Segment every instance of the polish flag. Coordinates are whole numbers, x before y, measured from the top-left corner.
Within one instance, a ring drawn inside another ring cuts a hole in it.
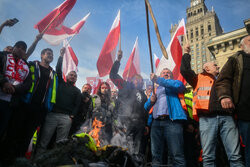
[[[109,74],[115,59],[116,49],[118,42],[120,34],[120,9],[115,19],[108,35],[106,39],[100,54],[97,62],[97,66],[98,72],[100,77],[103,77]]]
[[[43,39],[52,45],[59,45],[62,41],[68,37],[72,36],[75,34],[79,33],[79,32],[81,28],[84,24],[90,13],[89,13],[82,19],[80,21],[70,28],[67,27],[63,25],[63,23],[67,15],[73,7],[76,1],[77,0],[65,0],[63,3],[56,8],[44,18],[39,22],[36,24],[34,28],[38,29],[40,33],[44,32]],[[49,24],[49,27],[45,30],[45,29]]]
[[[72,48],[69,44],[67,40],[64,40],[63,45],[65,48],[65,53],[63,59],[63,67],[62,72],[63,70],[63,77],[65,81],[66,79],[66,77],[68,73],[72,71],[76,71],[77,73],[78,69],[77,68],[78,64],[78,60]]]
[[[182,75],[180,73],[180,68],[182,56],[183,55],[182,48],[182,41],[184,38],[185,33],[186,35],[186,31],[184,19],[182,19],[177,28],[167,48],[167,52],[169,57],[167,60],[163,55],[162,57],[159,64],[157,69],[156,70],[156,74],[159,75],[163,68],[169,68],[173,73],[173,75],[174,79],[182,81],[185,85],[186,83],[186,82]]]
[[[129,58],[123,73],[123,79],[126,80],[131,79],[134,75],[139,74],[140,74],[140,63],[139,54],[138,41],[138,37],[137,37],[131,54]]]
[[[156,55],[157,54],[153,54],[154,56],[154,62],[156,70],[159,64],[160,60]]]

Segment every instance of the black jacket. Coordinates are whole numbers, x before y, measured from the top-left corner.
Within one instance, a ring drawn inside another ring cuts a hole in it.
[[[60,56],[57,63],[56,70],[58,77],[58,82],[57,96],[56,103],[54,106],[53,111],[62,113],[75,116],[77,113],[79,109],[81,102],[81,93],[79,89],[75,86],[71,84],[66,82],[63,80],[62,71],[62,63],[63,57]]]

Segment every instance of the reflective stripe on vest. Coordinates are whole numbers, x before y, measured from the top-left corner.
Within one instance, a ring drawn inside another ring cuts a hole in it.
[[[184,94],[178,94],[178,96],[180,100],[181,105],[184,110],[187,111],[187,107],[185,102],[184,99]]]
[[[198,79],[196,87],[194,90],[193,105],[193,115],[197,115],[196,109],[200,110],[198,109],[204,110],[208,110],[209,104],[209,100],[212,87],[213,83],[214,83],[214,79],[209,76],[201,74],[198,74]]]
[[[32,75],[31,76],[32,80],[32,84],[30,90],[29,88],[29,93],[32,93],[34,89],[35,83],[35,67],[34,66],[30,66],[30,71]]]
[[[56,86],[57,88],[56,77],[57,77],[56,74],[54,74],[53,81],[52,95],[51,98],[51,103],[56,103]]]

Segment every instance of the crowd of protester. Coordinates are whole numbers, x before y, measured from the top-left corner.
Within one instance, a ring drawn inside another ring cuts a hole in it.
[[[75,133],[88,133],[93,129],[92,125],[95,120],[101,121],[102,125],[99,137],[101,147],[110,144],[127,148],[129,153],[145,164],[149,163],[153,166],[196,167],[225,166],[239,167],[243,166],[250,167],[250,95],[249,91],[250,79],[250,34],[241,40],[242,50],[231,56],[219,74],[219,68],[215,62],[208,62],[204,64],[202,73],[196,74],[191,68],[190,46],[185,44],[180,70],[182,75],[194,91],[188,89],[181,81],[173,79],[173,73],[168,68],[164,68],[158,77],[153,73],[149,76],[154,85],[148,85],[143,91],[143,79],[141,75],[136,75],[125,81],[118,73],[122,56],[122,51],[118,51],[117,59],[112,66],[109,77],[118,89],[111,89],[109,83],[103,81],[99,86],[96,94],[91,94],[93,87],[89,84],[84,84],[81,90],[76,87],[77,75],[75,71],[69,71],[63,79],[62,64],[65,48],[61,48],[55,71],[50,65],[53,60],[53,50],[49,48],[41,50],[41,61],[28,61],[38,43],[42,37],[40,33],[28,49],[25,41],[17,41],[14,46],[6,46],[0,53],[0,158],[0,166],[9,166],[17,157],[25,157],[31,141],[33,140],[31,160],[44,153],[49,149],[51,143],[53,148],[59,143],[69,139]],[[0,25],[0,34],[4,27],[16,24],[13,20],[8,20]]]

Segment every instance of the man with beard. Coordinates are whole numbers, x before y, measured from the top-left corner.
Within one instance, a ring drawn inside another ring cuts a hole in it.
[[[143,80],[140,75],[136,75],[128,79],[132,81],[127,81],[123,80],[121,76],[118,73],[122,56],[122,51],[118,51],[118,58],[114,63],[111,70],[110,74],[110,78],[117,87],[119,89],[117,102],[115,108],[115,113],[117,113],[116,119],[118,126],[117,128],[121,128],[126,129],[126,134],[129,149],[130,153],[135,154],[143,153],[141,147],[143,147],[141,143],[145,129],[148,115],[144,108],[144,103],[146,102],[147,98],[145,94],[142,89],[143,84]]]
[[[50,48],[42,49],[41,56],[41,62],[37,61],[33,61],[29,62],[29,67],[31,74],[32,80],[32,84],[27,94],[23,96],[22,101],[19,107],[14,112],[8,128],[7,136],[4,142],[4,154],[2,157],[7,159],[11,161],[17,157],[23,157],[29,145],[31,139],[38,126],[42,124],[46,115],[52,108],[56,101],[57,80],[57,76],[55,71],[50,66],[50,64],[53,60],[53,52]]]
[[[240,44],[242,51],[239,51],[234,55],[230,57],[222,69],[215,84],[215,88],[217,92],[222,108],[226,110],[235,110],[237,115],[240,134],[242,138],[243,143],[245,146],[245,157],[246,167],[250,167],[250,102],[250,72],[250,34],[241,40]]]
[[[60,52],[60,56],[57,63],[56,70],[58,77],[58,83],[59,81],[57,92],[57,99],[56,103],[53,107],[52,112],[49,112],[46,117],[45,120],[44,124],[41,131],[41,139],[38,143],[36,156],[37,154],[38,156],[42,153],[46,151],[48,145],[55,131],[57,132],[56,135],[56,143],[67,140],[68,135],[71,127],[72,121],[72,120],[78,111],[80,105],[81,99],[81,93],[79,89],[75,86],[75,82],[77,81],[77,75],[75,71],[71,71],[67,74],[66,75],[66,82],[63,80],[62,67],[63,56],[65,52],[65,48],[62,48]]]

